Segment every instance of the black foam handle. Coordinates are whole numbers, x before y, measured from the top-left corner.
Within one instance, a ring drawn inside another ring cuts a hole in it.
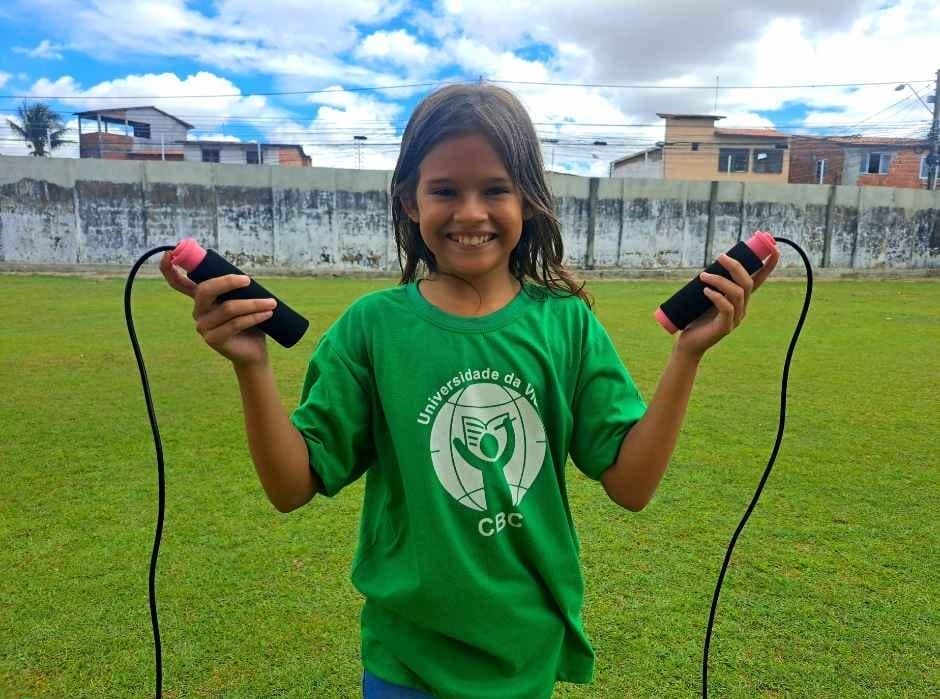
[[[259,284],[252,278],[248,286],[235,289],[218,296],[219,303],[232,299],[276,298],[277,304],[270,318],[256,326],[285,348],[291,347],[299,341],[306,331],[309,325],[307,320]],[[203,261],[191,272],[187,275],[192,281],[199,283],[208,279],[230,274],[244,275],[244,273],[213,250],[209,248]]]
[[[697,276],[660,306],[665,315],[680,331],[714,305],[704,293],[704,289],[707,285]],[[725,254],[741,263],[751,276],[763,266],[763,262],[744,241],[740,241]],[[727,278],[732,279],[730,272],[717,261],[706,267],[705,271]]]

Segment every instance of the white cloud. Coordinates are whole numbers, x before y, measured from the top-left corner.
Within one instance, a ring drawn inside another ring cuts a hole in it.
[[[188,141],[218,141],[239,143],[243,140],[237,136],[220,133],[209,133],[193,134],[191,131],[187,136]]]
[[[72,0],[24,0],[21,5],[23,14],[34,13],[69,38],[69,48],[93,55],[99,60],[120,61],[128,55],[187,57],[208,66],[230,71],[267,73],[282,79],[292,77],[349,83],[355,85],[392,84],[402,81],[402,76],[353,64],[338,58],[338,54],[353,49],[359,40],[357,25],[374,25],[390,20],[402,11],[404,2],[377,3],[372,0],[346,0],[340,3],[315,3],[299,0],[259,3],[254,0],[221,0],[214,4],[212,16],[190,8],[184,0],[125,0],[121,2],[98,2],[76,9]]]
[[[687,3],[679,12],[658,12],[659,1],[646,0],[625,4],[618,0],[599,0],[585,4],[546,0],[537,6],[511,0],[451,1],[437,7],[437,33],[463,72],[510,81],[643,84],[660,86],[665,89],[633,89],[505,85],[523,100],[535,121],[578,122],[571,126],[537,126],[543,135],[589,142],[593,135],[623,148],[609,159],[650,146],[664,136],[657,112],[717,112],[728,117],[718,124],[725,127],[772,126],[758,111],[783,109],[796,104],[810,105],[807,125],[854,123],[904,97],[891,92],[891,86],[754,90],[721,88],[715,107],[714,76],[724,85],[764,85],[885,81],[929,77],[935,64],[924,65],[924,58],[940,54],[935,27],[940,26],[940,5],[926,0],[902,0],[889,7],[866,0],[818,5],[810,0],[770,0],[760,6],[736,5],[718,9],[714,3]],[[902,133],[926,128],[927,111],[912,97],[887,116],[895,125],[876,119],[869,133]],[[586,146],[575,148],[556,145],[554,157],[580,155],[580,164],[563,161],[560,166],[600,173]],[[544,60],[522,59],[515,52],[532,46]],[[588,127],[588,123],[611,124],[606,127]],[[682,89],[689,85],[702,85],[704,89]],[[637,128],[617,124],[652,124]]]
[[[82,110],[151,105],[170,113],[192,124],[200,130],[217,130],[219,126],[232,117],[251,122],[265,123],[266,118],[288,117],[285,111],[269,104],[265,96],[241,96],[241,90],[227,79],[203,71],[182,79],[173,73],[130,75],[84,88],[71,76],[63,76],[53,81],[43,77],[30,88],[30,94],[39,97],[73,96],[60,101]]]
[[[0,88],[2,88],[9,80],[12,77],[10,73],[0,71]]]
[[[344,90],[335,85],[329,92],[311,95],[306,99],[309,103],[319,105],[314,119],[305,127],[295,121],[280,124],[267,130],[266,135],[269,141],[301,144],[315,167],[337,167],[388,170],[394,168],[399,149],[400,137],[396,135],[395,122],[403,110],[401,106],[380,100],[374,96]],[[354,136],[364,136],[366,140],[356,140]]]
[[[523,59],[510,51],[497,51],[476,40],[464,36],[451,41],[445,42],[444,49],[456,63],[473,75],[481,74],[492,80],[547,81],[550,74],[549,67],[542,62]]]
[[[241,30],[240,39],[254,39],[267,46],[315,55],[333,54],[352,48],[359,39],[355,24],[377,25],[393,19],[404,9],[405,2],[376,2],[372,0],[345,0],[341,2],[310,2],[306,0],[281,0],[277,2],[260,3],[255,0],[219,0],[214,25],[216,29],[231,33],[236,28]]]
[[[358,57],[366,59],[384,59],[405,66],[422,63],[428,59],[431,54],[431,49],[426,45],[419,42],[410,34],[404,30],[398,30],[391,32],[382,30],[368,35],[356,49],[355,53]]]
[[[904,0],[898,4],[861,17],[843,30],[822,35],[811,33],[801,21],[774,21],[761,38],[762,51],[754,54],[754,71],[759,80],[770,84],[805,83],[809,75],[816,84],[849,82],[861,79],[867,82],[888,82],[893,84],[864,86],[856,88],[822,88],[807,90],[776,90],[760,95],[735,95],[736,101],[748,103],[754,109],[776,108],[788,101],[810,105],[811,111],[805,121],[806,126],[818,127],[840,124],[856,133],[860,130],[871,135],[915,135],[918,130],[926,131],[931,115],[908,89],[902,94],[894,92],[894,81],[911,81],[922,97],[929,93],[933,81],[929,79],[935,63],[924,64],[924,57],[940,58],[936,31],[930,28],[940,26],[940,5]],[[771,57],[783,50],[786,45],[788,61],[773,61]],[[903,103],[878,115],[876,113],[899,101]]]
[[[63,55],[58,51],[64,47],[61,45],[52,43],[47,39],[43,39],[37,46],[32,49],[28,49],[19,47],[15,47],[12,49],[14,52],[24,54],[30,58],[34,58],[52,60],[63,60]]]
[[[426,9],[405,8],[405,4],[355,0],[333,3],[286,0],[259,4],[253,0],[219,0],[206,11],[185,0],[97,2],[76,6],[69,0],[19,0],[18,15],[43,18],[53,52],[59,43],[104,60],[153,55],[192,60],[213,70],[269,76],[274,90],[315,90],[327,85],[366,86],[421,82],[457,72],[464,77],[531,82],[652,84],[663,89],[629,89],[507,84],[525,103],[533,117],[542,136],[568,140],[555,147],[556,167],[602,174],[601,156],[610,160],[663,139],[663,127],[655,112],[715,110],[714,76],[724,85],[763,85],[911,80],[925,98],[937,63],[940,5],[934,0],[842,0],[828,4],[810,0],[767,0],[762,3],[682,2],[664,12],[662,0],[594,0],[584,3],[556,0],[441,0]],[[320,106],[313,120],[241,96],[234,77],[203,73],[224,84],[177,78],[175,96],[214,89],[238,95],[231,103],[196,100],[161,101],[157,104],[205,120],[206,128],[219,132],[220,114],[238,112],[263,127],[262,117],[273,117],[284,141],[345,142],[357,130],[368,136],[370,154],[373,126],[376,134],[400,124],[401,113],[389,117],[391,107],[415,91],[393,90],[366,98],[358,93],[323,95],[307,103]],[[899,132],[917,130],[930,116],[910,92],[895,93],[888,87],[751,90],[721,88],[716,111],[727,116],[720,126],[767,125],[757,111],[809,106],[808,127],[840,123],[877,133],[900,121]],[[129,76],[94,87],[116,95],[129,88]],[[910,98],[872,120],[863,120],[906,96]],[[610,144],[599,148],[569,145],[596,139]],[[48,84],[83,89],[66,76]],[[322,145],[320,155],[326,159],[330,147]],[[694,84],[708,89],[683,89]]]

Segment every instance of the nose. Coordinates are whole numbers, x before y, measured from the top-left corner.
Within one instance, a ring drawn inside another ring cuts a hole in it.
[[[469,193],[460,198],[456,209],[453,216],[455,222],[462,223],[478,223],[486,220],[488,215],[485,203],[481,197],[475,193]]]

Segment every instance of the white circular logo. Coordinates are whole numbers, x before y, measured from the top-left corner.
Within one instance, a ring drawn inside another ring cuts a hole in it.
[[[520,503],[541,469],[545,454],[545,433],[540,417],[529,401],[510,387],[487,382],[471,384],[454,393],[440,409],[431,430],[430,443],[432,462],[438,478],[448,493],[460,503],[474,510],[500,510],[510,502],[514,507]]]

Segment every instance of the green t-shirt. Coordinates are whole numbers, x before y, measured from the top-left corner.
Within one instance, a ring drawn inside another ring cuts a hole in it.
[[[580,470],[594,480],[615,461],[622,438],[647,408],[602,325],[579,298],[551,296],[532,283],[504,308],[481,318],[450,315],[427,302],[414,283],[365,295],[351,306],[322,336],[310,362],[299,405],[290,418],[307,441],[311,466],[330,497],[365,473],[367,477],[352,583],[366,597],[361,618],[364,668],[382,679],[451,699],[535,699],[551,696],[555,680],[586,683],[593,678],[594,653],[582,625],[583,586],[578,541],[568,504],[564,470],[568,454]]]

